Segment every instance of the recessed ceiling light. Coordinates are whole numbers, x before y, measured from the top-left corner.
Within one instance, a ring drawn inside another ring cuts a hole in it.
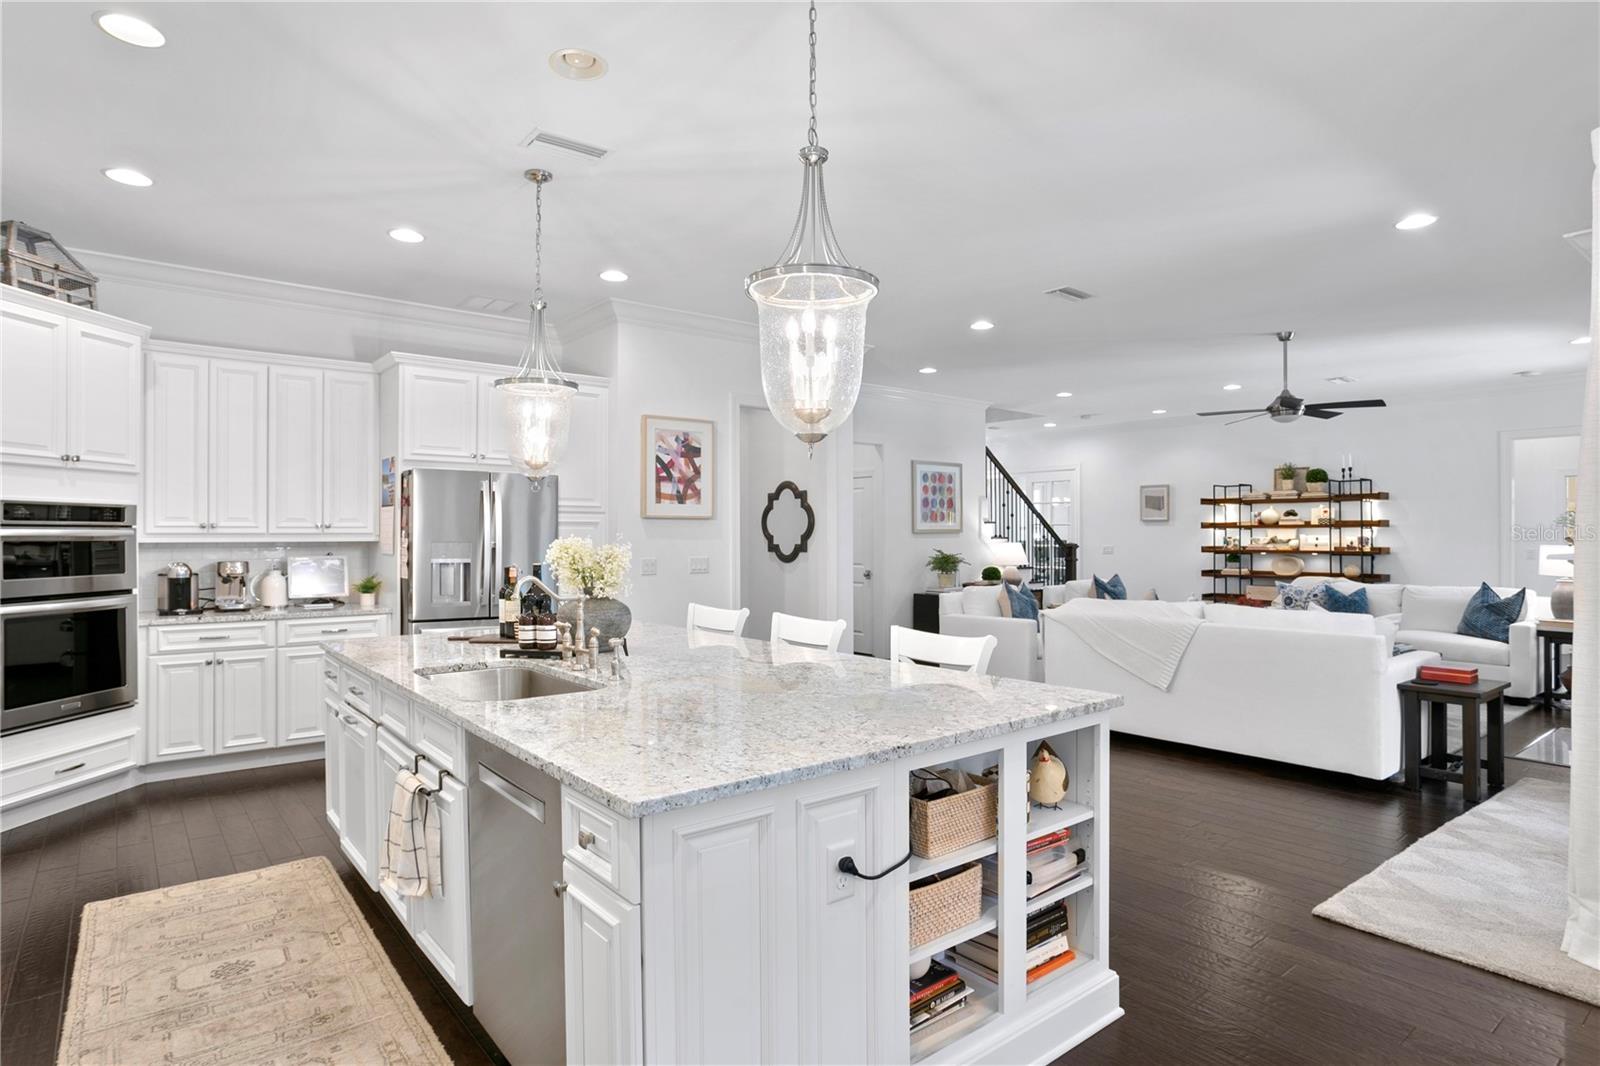
[[[1057,423],[1053,422],[1043,422],[1043,428],[1056,428]]]
[[[408,227],[397,227],[388,231],[388,235],[394,240],[403,243],[420,243],[424,241],[424,236],[416,230]]]
[[[550,68],[560,76],[573,80],[593,80],[601,77],[609,70],[605,60],[592,52],[577,48],[564,48],[552,53],[549,59]]]
[[[934,367],[929,366],[927,367],[923,367],[919,369],[919,373],[926,375],[936,374],[939,371]]]
[[[619,269],[612,268],[604,270],[599,274],[601,280],[612,283],[620,283],[628,280],[628,274]]]
[[[977,331],[987,331],[994,328],[994,323],[989,320],[981,318],[973,321],[970,325],[970,329]]]
[[[1056,394],[1057,398],[1069,398],[1074,394],[1069,391],[1063,391]]]
[[[1241,384],[1233,383],[1223,385],[1223,391],[1236,391],[1242,388]]]
[[[1569,342],[1571,345],[1587,345],[1591,343],[1591,336],[1586,335],[1584,336],[1578,337]]]
[[[1167,413],[1167,409],[1152,409],[1151,413],[1155,415],[1163,415]]]
[[[1337,375],[1323,379],[1329,383],[1343,385],[1348,384],[1352,384],[1357,380],[1352,377],[1345,375]]]
[[[1395,223],[1395,229],[1405,231],[1423,229],[1433,224],[1438,220],[1436,216],[1425,212],[1414,212],[1404,217]]]
[[[153,184],[153,180],[141,172],[131,168],[123,167],[113,167],[101,171],[106,177],[118,183],[134,187],[149,187]]]
[[[165,37],[157,28],[140,18],[120,12],[100,11],[92,17],[101,30],[119,41],[142,48],[157,48],[165,45]]]
[[[1514,372],[1514,376],[1528,378],[1540,376],[1543,371],[1535,370],[1523,370],[1521,371]]]

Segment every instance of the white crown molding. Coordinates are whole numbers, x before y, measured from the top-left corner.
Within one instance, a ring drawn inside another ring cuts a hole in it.
[[[308,356],[216,345],[156,339],[151,339],[144,347],[145,352],[208,358],[224,358],[235,361],[299,366],[342,371],[349,373],[377,373],[374,364],[357,360]]]
[[[631,325],[672,331],[681,333],[754,343],[757,339],[757,329],[754,321],[747,321],[612,298],[604,302],[609,305],[610,319],[620,325]],[[584,314],[593,313],[595,309],[591,307]]]
[[[879,398],[923,404],[933,404],[962,409],[980,409],[986,411],[991,405],[989,401],[909,389],[897,386],[863,383],[861,387],[861,393]]]
[[[48,312],[102,327],[136,334],[142,338],[148,338],[152,330],[149,326],[54,298],[9,285],[0,286],[0,293],[6,301],[36,310]]]
[[[387,353],[368,364],[375,372],[380,373],[399,366],[421,366],[458,371],[466,370],[505,376],[514,372],[515,367],[502,364],[469,361],[457,358],[406,352],[395,350]],[[609,386],[609,379],[602,376],[562,371],[562,377],[582,385]]]

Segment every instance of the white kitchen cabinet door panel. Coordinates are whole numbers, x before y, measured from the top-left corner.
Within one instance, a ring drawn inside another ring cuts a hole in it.
[[[479,375],[472,372],[405,366],[401,370],[402,435],[400,445],[403,459],[428,461],[443,460],[475,462],[477,450],[477,416],[479,400]]]
[[[322,439],[324,456],[321,507],[324,532],[363,537],[376,536],[380,473],[377,467],[377,382],[374,374],[328,371],[324,374]]]
[[[443,779],[442,786],[433,798],[435,812],[439,818],[443,889],[431,897],[412,900],[411,931],[416,942],[465,1003],[473,1003],[469,906],[470,901],[466,789],[452,777]],[[430,767],[423,766],[422,776],[431,783],[435,779]],[[380,808],[380,817],[386,818],[387,800]],[[541,891],[543,886],[526,886],[531,891]]]
[[[568,448],[558,470],[559,503],[562,511],[604,512],[606,505],[606,475],[608,467],[608,388],[585,383],[580,386],[573,400]]]
[[[213,751],[215,687],[213,653],[152,657],[148,660],[150,755],[151,761],[207,755]]]
[[[0,306],[0,343],[0,453],[9,459],[34,459],[60,463],[69,452],[67,439],[68,411],[68,321],[63,316],[7,304]]]
[[[614,1064],[643,1062],[640,907],[626,904],[569,862],[564,864],[564,879],[568,886],[563,894],[566,1031],[566,1062],[571,1066],[610,1066]],[[726,1025],[743,1024],[737,1016],[727,1016]]]
[[[326,443],[323,434],[324,373],[319,369],[273,365],[270,369],[269,494],[270,532],[277,534],[317,534],[323,530],[322,501]]]
[[[276,653],[270,649],[219,653],[214,668],[217,680],[216,703],[216,754],[275,746],[276,704]]]
[[[142,528],[149,534],[203,535],[209,520],[208,477],[208,429],[211,399],[209,360],[184,355],[153,353],[148,356],[146,382],[146,442],[144,482],[144,504],[140,516]]]
[[[134,472],[140,467],[140,411],[142,395],[141,339],[136,335],[73,321],[69,327],[67,380],[68,384],[67,452],[73,456],[72,463],[106,469]]]
[[[499,377],[512,376],[513,370],[509,368],[505,373],[479,376],[477,426],[477,449],[479,465],[512,465],[511,443],[512,429],[505,396],[493,386]]]
[[[268,532],[268,450],[269,368],[262,364],[211,360],[211,408],[209,442],[209,532],[228,534],[262,534]]]
[[[375,743],[375,727],[364,715],[344,707],[339,714],[341,735],[339,744],[340,846],[370,888],[377,888],[376,849],[378,845],[378,823],[375,817],[373,783],[376,762]]]
[[[328,821],[333,830],[342,837],[342,806],[343,800],[341,770],[342,764],[341,743],[342,739],[341,704],[336,698],[325,694],[321,704],[325,734],[324,744],[325,812]],[[333,667],[332,660],[324,660],[324,672]]]
[[[323,655],[317,646],[294,648],[280,648],[277,653],[277,708],[276,739],[280,746],[316,741],[324,738],[323,685]]]

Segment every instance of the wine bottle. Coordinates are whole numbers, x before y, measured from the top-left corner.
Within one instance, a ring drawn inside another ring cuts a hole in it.
[[[501,638],[516,640],[516,626],[520,611],[516,589],[518,577],[518,572],[516,566],[507,566],[504,570],[504,583],[499,591],[498,610],[499,634]]]

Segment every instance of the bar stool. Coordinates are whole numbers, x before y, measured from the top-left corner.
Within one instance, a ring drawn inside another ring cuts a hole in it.
[[[687,627],[690,631],[703,630],[740,637],[750,613],[749,608],[741,608],[736,610],[717,608],[690,602],[687,608]]]
[[[945,667],[964,669],[968,673],[987,675],[990,659],[999,641],[993,634],[977,637],[959,637],[925,632],[898,626],[890,626],[890,662],[911,661]]]
[[[846,620],[840,619],[832,621],[795,616],[779,612],[773,612],[771,620],[771,633],[770,638],[772,642],[826,650],[837,654],[847,627]]]

